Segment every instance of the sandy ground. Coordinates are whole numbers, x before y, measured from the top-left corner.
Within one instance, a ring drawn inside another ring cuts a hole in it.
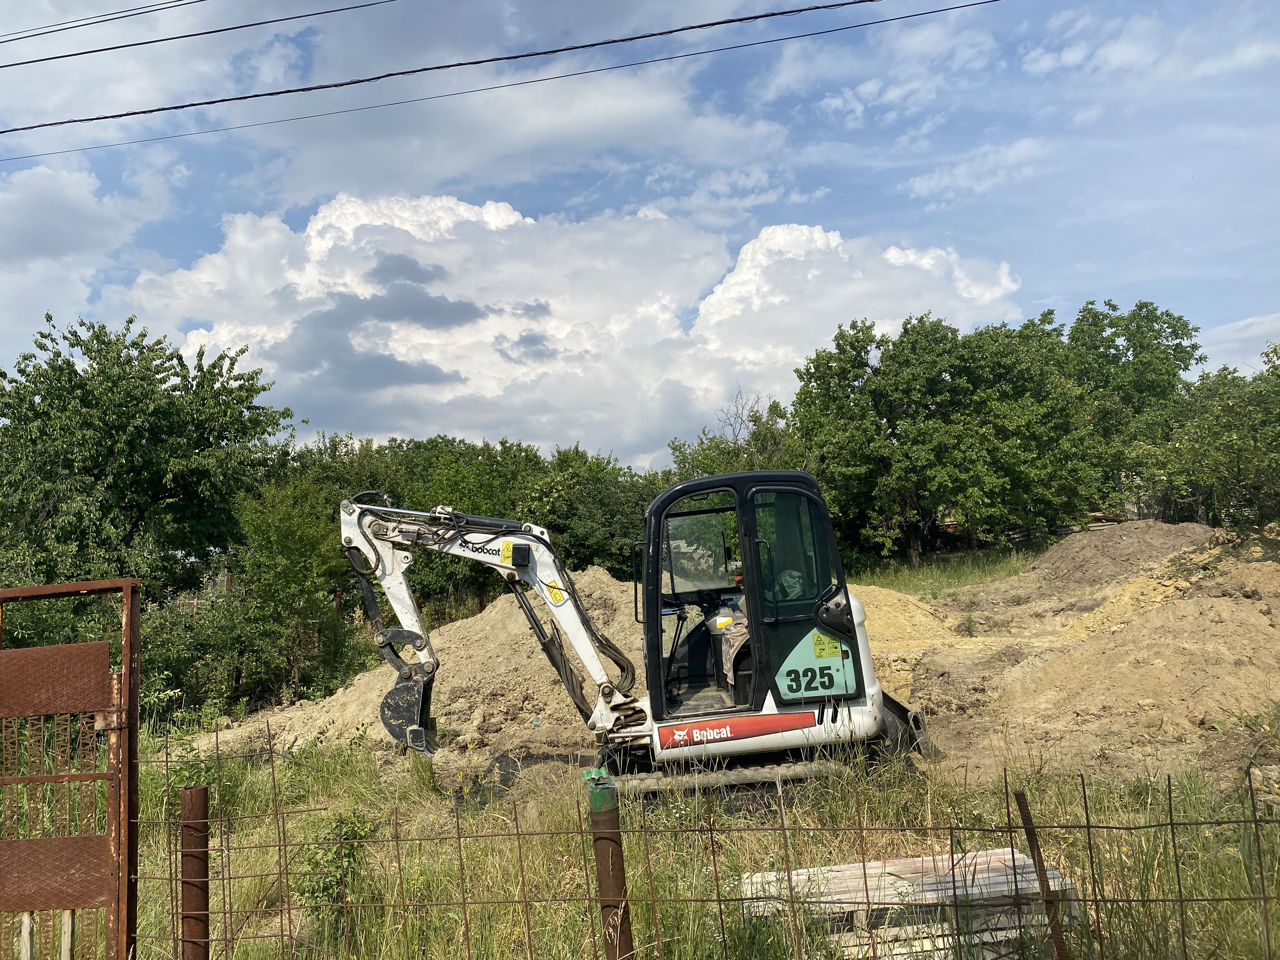
[[[1198,766],[1229,779],[1258,744],[1241,723],[1280,698],[1280,529],[1242,541],[1200,525],[1138,521],[1071,535],[1049,550],[1023,575],[952,592],[931,605],[887,589],[850,585],[865,605],[876,670],[885,686],[926,713],[931,734],[944,752],[943,767],[971,779],[995,778],[1007,766],[1042,765],[1132,774]],[[442,663],[432,703],[445,744],[434,761],[442,787],[503,765],[592,754],[593,742],[511,597],[505,595],[476,617],[443,627],[431,635]],[[224,751],[262,737],[269,721],[275,742],[286,749],[313,741],[344,742],[361,737],[393,766],[397,754],[377,719],[378,704],[393,680],[389,668],[381,667],[359,676],[328,700],[260,713],[219,733]],[[632,588],[591,567],[574,578],[591,618],[640,665],[641,628],[633,620]]]

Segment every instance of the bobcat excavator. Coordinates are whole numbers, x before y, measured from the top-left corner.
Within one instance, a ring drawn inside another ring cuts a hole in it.
[[[532,630],[600,748],[599,763],[620,774],[656,775],[708,768],[737,772],[745,780],[767,766],[769,779],[803,768],[825,749],[839,744],[895,751],[928,747],[922,717],[883,691],[874,674],[861,603],[848,592],[826,505],[812,476],[799,470],[716,475],[680,483],[658,496],[646,510],[644,541],[636,544],[632,564],[642,569],[634,588],[635,619],[643,625],[646,692],[635,690],[636,669],[625,653],[594,626],[544,528],[525,522],[470,515],[444,505],[423,513],[365,501],[374,490],[341,503],[342,545],[361,583],[366,611],[376,627],[379,652],[398,674],[379,711],[387,732],[407,747],[431,755],[438,746],[430,696],[440,665],[405,577],[418,549],[470,558],[493,567],[510,587]],[[382,628],[373,580],[378,582],[400,626]],[[549,629],[538,616],[528,594],[538,594],[551,615]],[[566,641],[587,676],[582,678],[566,649]]]

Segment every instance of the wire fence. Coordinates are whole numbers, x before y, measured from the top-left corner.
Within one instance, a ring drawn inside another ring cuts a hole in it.
[[[1091,813],[1089,788],[1080,777],[1080,822],[1035,822],[1006,782],[1004,821],[932,823],[881,816],[875,823],[858,804],[827,818],[805,788],[770,785],[717,797],[675,793],[622,799],[616,811],[617,854],[602,852],[600,815],[585,789],[575,802],[556,795],[494,799],[468,806],[443,797],[369,812],[363,804],[319,805],[305,801],[327,771],[316,757],[284,755],[270,743],[261,750],[224,754],[216,742],[206,753],[169,749],[143,762],[138,960],[283,957],[492,958],[665,958],[996,957],[1118,958],[1275,957],[1280,944],[1280,821],[1247,782],[1238,817],[1202,819],[1181,807],[1172,779],[1164,782],[1163,804],[1147,806],[1143,823],[1099,822]],[[207,813],[183,818],[182,787],[207,786]]]

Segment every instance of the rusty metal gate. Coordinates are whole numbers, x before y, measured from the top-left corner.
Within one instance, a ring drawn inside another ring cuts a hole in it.
[[[119,579],[0,590],[0,960],[131,960],[136,930],[138,712],[137,708],[139,580]],[[3,611],[8,603],[120,593],[122,622],[119,672],[112,671],[110,641],[3,649]]]

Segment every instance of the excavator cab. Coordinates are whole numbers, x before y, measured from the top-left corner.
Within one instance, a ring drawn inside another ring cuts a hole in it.
[[[863,681],[856,630],[845,599],[843,571],[826,508],[813,477],[797,470],[731,474],[694,480],[670,488],[650,505],[646,518],[643,616],[651,709],[655,720],[719,714],[758,713],[767,707],[780,710],[862,697]]]

